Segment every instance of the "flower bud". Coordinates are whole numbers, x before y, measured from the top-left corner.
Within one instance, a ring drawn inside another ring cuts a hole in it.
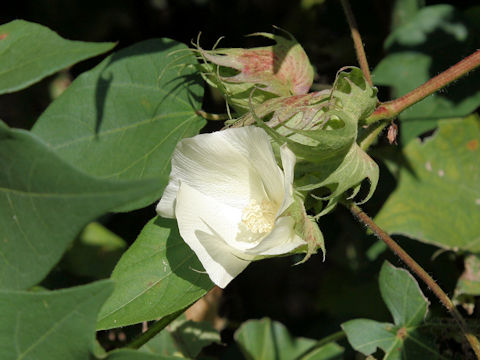
[[[276,41],[274,45],[249,49],[235,48],[204,50],[197,44],[198,51],[204,62],[200,67],[202,73],[206,81],[224,95],[228,103],[240,114],[246,113],[251,105],[260,104],[273,97],[306,94],[309,90],[313,82],[313,69],[305,52],[301,46],[290,34],[286,33],[287,37],[266,33],[254,33],[249,36],[262,36]]]

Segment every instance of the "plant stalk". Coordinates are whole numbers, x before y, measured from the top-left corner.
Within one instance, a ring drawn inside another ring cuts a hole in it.
[[[456,321],[460,329],[472,348],[477,358],[480,359],[480,342],[469,328],[466,322],[454,305],[452,301],[448,296],[426,271],[382,229],[358,206],[354,202],[347,205],[352,213],[359,221],[363,223],[379,238],[386,243],[389,248],[420,278],[431,290],[440,301],[447,309]]]
[[[325,338],[320,339],[315,345],[307,350],[303,353],[296,357],[295,360],[299,360],[309,356],[308,355],[316,350],[321,347],[333,342],[335,342],[342,339],[346,337],[346,333],[342,330],[334,333],[325,337]]]
[[[405,95],[397,99],[380,104],[374,112],[365,120],[366,124],[370,124],[385,119],[390,119],[399,115],[402,111],[418,102],[473,70],[480,65],[480,50],[478,50],[451,67]]]
[[[132,340],[125,348],[137,349],[141,347],[156,335],[184,312],[188,307],[180,310],[172,314],[166,316],[162,318],[156,322],[145,332],[141,334]]]
[[[358,62],[363,73],[365,78],[370,85],[372,85],[371,75],[363,45],[360,33],[359,32],[357,23],[348,0],[340,0],[343,8],[351,31],[351,35],[353,40]]]

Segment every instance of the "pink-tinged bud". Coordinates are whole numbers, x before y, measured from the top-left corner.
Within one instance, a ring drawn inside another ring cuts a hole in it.
[[[256,33],[249,36],[260,36],[275,40],[274,45],[249,49],[238,48],[203,50],[198,46],[199,53],[206,63],[203,69],[204,76],[210,84],[220,90],[224,95],[229,103],[235,107],[248,110],[250,101],[254,106],[270,98],[280,96],[302,95],[308,92],[313,82],[313,69],[305,52],[299,43],[289,34],[285,37],[268,33]],[[235,69],[236,73],[225,71],[225,68]]]

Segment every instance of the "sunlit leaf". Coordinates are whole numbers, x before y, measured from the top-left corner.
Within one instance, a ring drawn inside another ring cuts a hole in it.
[[[378,225],[390,233],[403,235],[444,248],[455,250],[461,249],[475,252],[480,250],[480,224],[478,215],[480,211],[480,121],[476,115],[464,119],[444,120],[440,121],[438,130],[434,135],[423,142],[413,141],[406,146],[403,151],[404,162],[398,175],[398,186],[388,199],[375,219]]]
[[[103,53],[113,48],[116,43],[94,43],[65,40],[51,30],[41,25],[21,20],[15,20],[0,26],[0,63],[2,64],[0,72],[0,94],[13,92],[27,87],[43,78],[78,62]]]
[[[168,175],[173,148],[181,138],[195,135],[206,122],[194,113],[201,107],[203,89],[194,69],[187,66],[197,60],[186,51],[186,46],[168,39],[156,39],[142,42],[113,54],[92,70],[80,75],[58,99],[51,104],[38,120],[32,131],[44,139],[59,156],[91,175],[112,179],[133,179],[156,178]],[[160,198],[164,188],[160,182],[158,188],[146,197],[139,199],[122,210],[129,210],[145,206]]]
[[[135,242],[124,254],[113,271],[111,278],[115,281],[116,287],[111,297],[106,302],[99,315],[97,329],[105,329],[123,326],[160,318],[180,310],[194,302],[206,293],[213,285],[194,253],[179,235],[176,221],[162,218],[153,218],[144,228]]]

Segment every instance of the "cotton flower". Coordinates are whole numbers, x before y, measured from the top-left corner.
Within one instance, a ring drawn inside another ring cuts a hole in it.
[[[234,128],[209,134],[203,134],[180,141],[173,154],[170,181],[157,207],[157,212],[164,217],[177,219],[180,233],[184,240],[196,254],[213,282],[223,288],[253,261],[268,257],[290,253],[297,248],[305,246],[306,242],[295,233],[295,220],[285,212],[294,201],[292,184],[295,156],[285,145],[281,147],[280,152],[283,170],[277,165],[269,138],[263,129],[252,127]]]

